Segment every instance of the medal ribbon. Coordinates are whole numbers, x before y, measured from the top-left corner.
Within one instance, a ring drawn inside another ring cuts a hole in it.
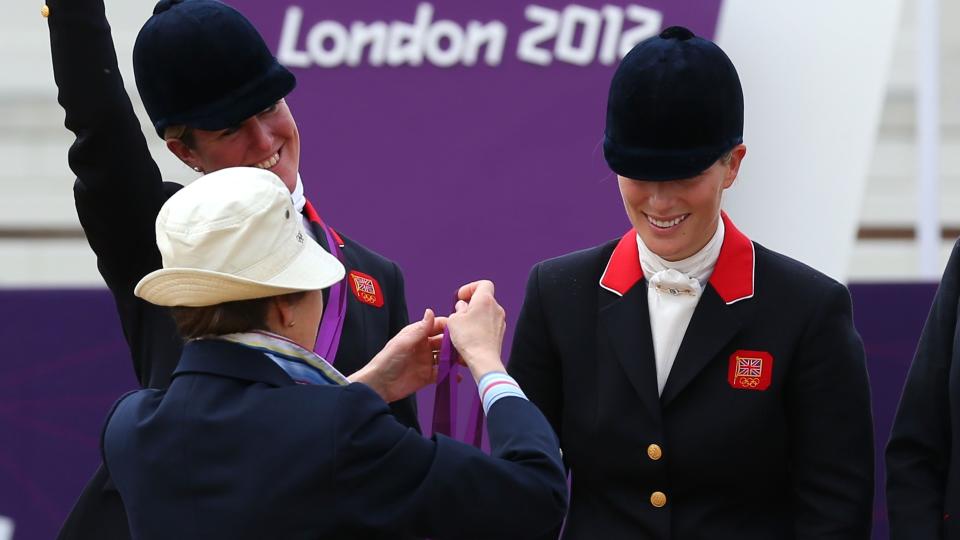
[[[451,342],[449,330],[444,335],[438,355],[438,373],[436,385],[432,427],[434,433],[440,433],[475,447],[481,448],[484,415],[478,392],[474,392],[468,419],[462,438],[458,436],[457,426],[458,408],[458,376],[462,375],[463,367],[459,364],[460,356]],[[470,376],[469,371],[466,376]]]
[[[344,278],[330,287],[328,298],[329,302],[324,311],[320,325],[314,352],[332,365],[336,362],[336,355],[342,332],[347,308],[347,291]],[[340,243],[332,231],[324,222],[308,200],[303,207],[309,220],[319,225],[325,235],[329,252],[335,256],[340,262],[346,266]]]

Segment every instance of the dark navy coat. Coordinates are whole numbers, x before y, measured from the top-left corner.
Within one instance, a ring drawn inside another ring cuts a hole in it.
[[[901,398],[886,451],[887,479],[886,491],[891,540],[921,540],[960,539],[960,420],[960,361],[956,360],[960,352],[960,327],[957,322],[960,311],[960,241],[954,247],[925,325]]]
[[[647,299],[647,285],[641,270],[635,232],[629,231],[622,239],[541,263],[532,270],[514,339],[509,370],[557,430],[572,481],[571,503],[563,538],[594,539],[706,540],[869,539],[873,491],[873,443],[869,390],[862,343],[853,327],[849,294],[842,285],[804,265],[750,242],[724,215],[726,231],[718,261],[694,313],[661,396],[658,391]]]
[[[161,267],[161,258],[155,243],[154,221],[161,206],[181,185],[162,182],[159,169],[151,157],[121,78],[102,0],[50,0],[49,24],[54,74],[59,91],[58,98],[66,113],[65,124],[77,137],[69,152],[69,163],[77,178],[74,188],[77,211],[87,239],[97,256],[98,267],[116,301],[124,334],[131,351],[134,370],[142,387],[166,388],[183,346],[168,311],[133,296],[133,287],[144,275]],[[335,366],[347,375],[364,366],[408,320],[402,273],[397,265],[347,238],[341,238],[347,271],[357,271],[377,282],[381,295],[372,302],[361,302],[358,295],[348,294],[348,309]],[[85,489],[63,529],[59,538],[99,539],[128,538],[122,504],[101,468]],[[395,415],[404,424],[419,430],[414,397],[390,405]],[[316,234],[319,243],[327,248],[324,234]]]
[[[262,352],[234,343],[216,340],[189,341],[170,386],[165,390],[141,390],[123,398],[113,410],[103,433],[104,461],[126,505],[134,538],[146,539],[243,539],[394,538],[410,535],[440,539],[534,538],[559,525],[567,504],[565,477],[556,436],[536,406],[518,397],[503,398],[492,405],[488,418],[492,456],[441,435],[429,440],[398,422],[375,392],[363,384],[299,386]]]

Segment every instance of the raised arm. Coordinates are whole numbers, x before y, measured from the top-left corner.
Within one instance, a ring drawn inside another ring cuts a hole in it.
[[[58,99],[65,111],[65,126],[77,136],[69,152],[69,165],[77,177],[74,189],[77,211],[88,240],[97,256],[98,267],[115,298],[126,338],[131,349],[138,378],[143,385],[164,386],[177,356],[178,341],[171,322],[164,311],[150,307],[133,296],[133,287],[143,275],[162,266],[155,243],[154,222],[160,207],[175,186],[163,184],[158,167],[151,157],[137,118],[124,88],[103,3],[99,0],[50,0],[49,26],[54,77],[59,90]],[[171,366],[154,366],[152,354],[170,355]],[[157,337],[165,343],[159,345],[151,343]]]

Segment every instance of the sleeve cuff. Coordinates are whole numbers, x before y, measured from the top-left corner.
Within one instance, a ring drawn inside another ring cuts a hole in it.
[[[490,407],[498,400],[509,396],[518,397],[525,400],[528,399],[520,388],[517,382],[509,375],[503,372],[490,372],[483,376],[478,383],[478,391],[483,405],[484,415],[488,414]]]

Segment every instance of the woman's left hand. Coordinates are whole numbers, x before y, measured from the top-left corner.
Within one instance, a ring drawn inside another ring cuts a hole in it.
[[[361,382],[371,387],[388,403],[401,399],[436,381],[437,369],[434,353],[439,350],[447,319],[443,317],[435,317],[431,309],[426,309],[422,320],[407,326],[389,341],[384,347],[365,367],[347,378],[352,382]]]

